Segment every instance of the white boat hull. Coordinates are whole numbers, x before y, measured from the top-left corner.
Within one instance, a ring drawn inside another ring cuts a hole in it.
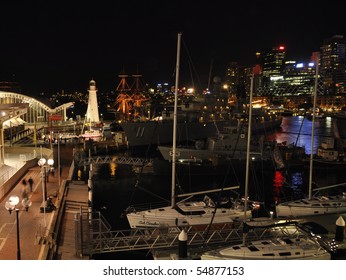
[[[309,200],[307,199],[303,199],[294,201],[286,202],[276,205],[276,216],[280,218],[287,217],[300,217],[317,215],[332,214],[346,213],[346,197],[342,197],[338,198],[334,197],[335,198],[329,199],[317,198]]]
[[[175,208],[169,207],[163,207],[151,210],[147,210],[128,213],[127,215],[127,219],[131,228],[137,228],[150,227],[154,228],[161,227],[179,227],[184,226],[207,225],[213,221],[213,225],[220,224],[232,223],[237,220],[244,218],[244,211],[241,209],[218,208],[213,219],[213,212],[215,209],[211,207],[200,207],[200,209],[193,209],[190,213],[193,211],[195,214],[191,215],[178,212]],[[251,218],[251,212],[250,209],[247,213],[247,218]],[[196,212],[202,213],[200,215]]]
[[[331,255],[316,242],[308,238],[277,238],[275,239],[268,239],[251,242],[248,246],[236,245],[217,250],[212,250],[201,255],[201,260],[331,260]]]

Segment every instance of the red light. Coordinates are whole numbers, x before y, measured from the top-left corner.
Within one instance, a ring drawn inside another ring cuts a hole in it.
[[[279,50],[285,50],[285,47],[283,46],[279,46]]]

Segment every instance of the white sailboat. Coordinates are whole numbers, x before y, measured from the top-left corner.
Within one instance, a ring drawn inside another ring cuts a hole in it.
[[[281,218],[288,217],[300,217],[317,215],[332,214],[346,213],[346,191],[340,195],[328,196],[312,195],[312,186],[313,156],[314,136],[314,129],[316,110],[317,89],[318,83],[318,60],[316,63],[315,85],[314,94],[313,109],[312,120],[311,143],[310,165],[309,176],[309,191],[308,198],[301,199],[280,203],[276,205],[276,216]],[[318,191],[330,188],[334,188],[339,186],[346,185],[346,183],[341,183],[343,184],[339,184],[315,189],[314,191],[318,192]]]
[[[173,142],[172,165],[172,177],[171,204],[170,206],[141,210],[132,206],[126,214],[126,216],[131,228],[152,227],[167,227],[201,225],[209,225],[213,219],[213,224],[221,224],[230,223],[240,219],[244,214],[244,207],[242,203],[237,201],[232,201],[231,205],[226,207],[217,202],[213,201],[210,197],[206,196],[203,200],[198,200],[192,201],[191,198],[197,195],[213,192],[229,190],[239,188],[239,186],[219,189],[182,195],[179,197],[188,197],[177,203],[175,201],[176,197],[175,188],[175,180],[176,146],[177,114],[179,67],[180,55],[181,33],[178,34],[176,71],[175,92],[174,116],[173,131]],[[245,211],[247,217],[251,217],[251,210]]]
[[[315,238],[311,238],[308,234],[303,234],[296,235],[297,230],[293,227],[292,232],[295,234],[290,234],[290,230],[286,230],[286,224],[285,227],[285,232],[288,234],[280,235],[276,234],[278,228],[282,228],[283,227],[282,223],[273,220],[271,226],[272,232],[272,236],[249,242],[247,242],[247,234],[250,221],[247,220],[246,215],[244,215],[243,226],[243,240],[242,244],[237,244],[230,246],[226,246],[218,249],[207,251],[201,255],[201,260],[270,260],[279,259],[283,260],[296,259],[304,259],[308,260],[317,259],[330,259],[331,257],[330,253],[321,246]],[[248,139],[247,162],[246,169],[245,192],[245,208],[247,204],[249,167],[250,149],[250,142]],[[249,109],[249,123],[251,123],[253,86],[253,75],[251,78],[251,83]],[[251,128],[248,132],[249,140],[251,135]],[[259,221],[259,227],[263,227]],[[250,222],[255,225],[256,225],[256,222]]]
[[[278,238],[263,239],[251,242],[245,245],[237,245],[231,246],[218,250],[210,251],[202,255],[201,259],[204,260],[330,260],[331,256],[324,248],[320,246],[318,242],[308,237],[276,237]]]

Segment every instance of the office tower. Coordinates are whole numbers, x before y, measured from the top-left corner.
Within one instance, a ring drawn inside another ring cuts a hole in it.
[[[285,46],[279,45],[281,46],[275,47],[271,49],[261,51],[256,53],[258,60],[259,64],[262,66],[263,84],[265,86],[270,86],[271,84],[271,80],[276,77],[282,76],[283,75],[283,71],[285,59]]]
[[[345,84],[346,80],[345,67],[346,62],[345,57],[345,38],[341,35],[335,35],[330,38],[324,40],[323,44],[320,49],[321,49],[320,66],[320,74],[322,77],[326,94],[339,94],[345,92]]]

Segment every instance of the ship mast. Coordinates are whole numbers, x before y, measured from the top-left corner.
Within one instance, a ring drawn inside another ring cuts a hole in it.
[[[313,98],[313,111],[312,120],[311,143],[311,147],[310,160],[309,179],[309,188],[308,199],[310,200],[312,197],[312,180],[313,166],[313,162],[314,142],[314,128],[315,124],[316,106],[317,95],[318,79],[318,73],[319,61],[318,57],[316,62],[315,81]]]
[[[253,90],[253,74],[252,74],[250,79],[251,79],[250,91],[249,106],[248,126],[247,139],[247,143],[246,164],[246,170],[245,183],[244,204],[244,210],[243,231],[243,245],[247,244],[246,243],[246,236],[247,232],[245,232],[247,215],[248,201],[248,194],[249,176],[250,152],[251,142],[251,138],[252,118],[252,110]]]
[[[175,75],[176,73],[175,82],[175,94],[174,105],[173,126],[173,143],[172,164],[172,180],[171,201],[171,207],[173,208],[175,204],[175,175],[176,170],[175,166],[176,162],[176,147],[177,119],[177,113],[178,93],[179,69],[180,63],[180,55],[181,37],[181,33],[178,33],[177,48],[176,68]]]
[[[146,97],[141,93],[142,89],[140,87],[140,79],[143,75],[137,74],[132,75],[134,82],[130,88],[127,82],[128,75],[123,71],[118,76],[120,81],[116,89],[118,93],[114,106],[117,107],[117,112],[121,112],[122,116],[126,119],[131,119],[141,114],[137,111],[142,107],[143,102],[150,99]]]

